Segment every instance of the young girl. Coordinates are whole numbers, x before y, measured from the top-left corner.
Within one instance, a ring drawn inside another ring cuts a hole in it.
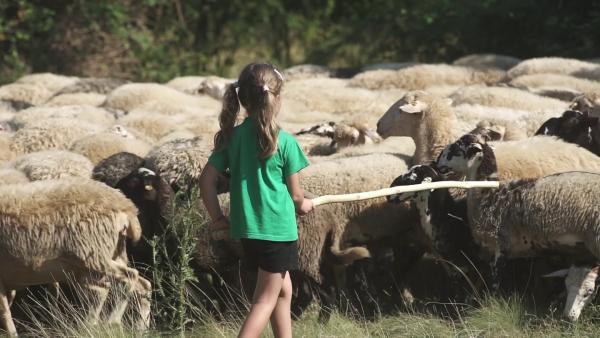
[[[304,198],[300,185],[298,172],[307,166],[308,162],[297,142],[291,135],[281,130],[275,120],[281,106],[281,94],[283,78],[280,72],[270,64],[253,63],[246,66],[241,73],[237,82],[228,87],[223,100],[223,107],[219,117],[221,130],[215,136],[215,148],[202,173],[200,185],[203,201],[212,220],[212,227],[216,230],[227,228],[231,221],[231,235],[233,239],[240,239],[247,259],[258,268],[257,281],[250,311],[241,329],[239,337],[259,337],[270,318],[275,337],[292,337],[290,312],[292,287],[289,271],[298,268],[297,226],[295,214],[304,215],[313,209],[312,200]],[[219,177],[228,168],[230,173],[230,220],[223,214],[217,198],[217,182]],[[240,102],[249,116],[239,125],[234,128],[240,109]]]

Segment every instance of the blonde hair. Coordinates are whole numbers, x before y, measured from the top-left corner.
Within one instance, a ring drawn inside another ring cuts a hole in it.
[[[280,95],[284,82],[281,74],[273,65],[260,63],[251,63],[244,68],[240,74],[238,81],[228,86],[224,95],[222,109],[219,117],[220,131],[215,134],[214,145],[216,151],[221,150],[229,144],[240,109],[240,102],[250,117],[256,121],[260,159],[266,159],[276,152],[279,128],[276,122],[275,118],[280,108]]]

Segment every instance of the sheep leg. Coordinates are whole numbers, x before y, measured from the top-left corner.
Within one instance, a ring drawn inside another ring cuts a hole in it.
[[[134,291],[133,297],[134,315],[138,318],[134,322],[134,327],[138,330],[147,330],[150,326],[150,318],[151,304],[149,298],[151,290],[146,287],[146,283],[142,282],[142,280],[146,281],[149,285],[150,282],[139,276],[139,280]]]
[[[13,305],[12,304],[16,296],[16,290],[11,290],[7,292],[7,298],[9,306],[9,307]]]
[[[98,324],[101,312],[108,296],[109,290],[107,287],[93,282],[89,282],[83,285],[86,291],[86,303],[89,304],[89,311],[87,316],[87,320],[90,324],[94,325]]]
[[[3,326],[7,332],[11,336],[16,336],[17,334],[16,328],[11,314],[9,300],[8,302],[9,295],[13,290],[7,291],[1,280],[0,282],[0,321],[2,322]],[[9,298],[14,298],[13,296]]]

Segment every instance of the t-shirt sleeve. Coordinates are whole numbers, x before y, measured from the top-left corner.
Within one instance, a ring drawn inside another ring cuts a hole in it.
[[[283,173],[285,177],[289,176],[298,172],[305,168],[309,165],[309,162],[298,143],[294,138],[290,136],[287,142],[285,149],[284,157]]]
[[[229,164],[228,155],[227,148],[219,151],[213,151],[213,153],[209,156],[208,163],[212,165],[214,167],[220,172],[225,172],[227,168],[228,170]]]

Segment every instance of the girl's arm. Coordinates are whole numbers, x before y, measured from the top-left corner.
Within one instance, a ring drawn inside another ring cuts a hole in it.
[[[296,212],[300,215],[304,215],[308,213],[313,210],[313,204],[311,199],[304,198],[304,193],[300,185],[299,173],[295,173],[286,177],[286,182],[288,190],[291,196],[295,206]]]
[[[218,179],[220,174],[216,168],[209,163],[207,163],[202,172],[200,179],[200,185],[202,200],[212,220],[212,226],[216,229],[221,229],[229,227],[228,219],[225,217],[223,213],[217,197],[217,187]]]

